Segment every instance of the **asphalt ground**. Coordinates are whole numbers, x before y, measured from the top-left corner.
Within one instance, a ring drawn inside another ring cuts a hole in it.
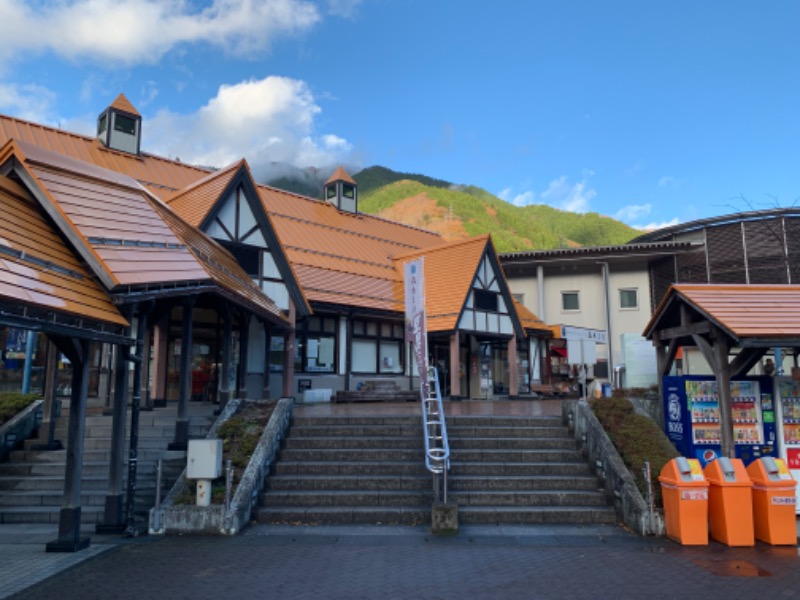
[[[776,547],[757,542],[754,547],[728,547],[712,540],[708,546],[683,546],[663,538],[642,538],[616,526],[528,526],[522,527],[464,526],[456,537],[436,537],[421,527],[303,527],[254,525],[237,537],[142,537],[91,545],[95,553],[9,597],[15,599],[201,599],[274,598],[307,599],[419,599],[682,598],[769,599],[800,598],[800,557],[797,546]]]

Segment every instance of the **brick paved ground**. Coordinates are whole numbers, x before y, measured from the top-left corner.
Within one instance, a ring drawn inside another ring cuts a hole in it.
[[[800,560],[797,547],[776,548],[760,544],[750,548],[729,548],[713,542],[707,547],[684,547],[662,539],[642,539],[617,529],[527,529],[466,528],[454,538],[435,538],[419,528],[342,530],[334,528],[282,528],[257,526],[234,538],[183,537],[147,538],[122,543],[20,593],[14,599],[185,599],[226,598],[352,599],[541,598],[727,598],[800,598]]]

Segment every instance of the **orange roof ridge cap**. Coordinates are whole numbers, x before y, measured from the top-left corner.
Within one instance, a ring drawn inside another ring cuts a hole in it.
[[[344,181],[353,185],[358,185],[349,174],[345,170],[342,166],[339,166],[327,180],[324,185],[327,185],[335,181]]]

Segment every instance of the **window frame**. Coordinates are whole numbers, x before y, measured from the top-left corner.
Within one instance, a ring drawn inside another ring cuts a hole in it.
[[[619,288],[619,309],[621,310],[630,311],[639,310],[639,299],[638,288]],[[635,304],[631,306],[624,306],[623,300],[623,296],[624,292],[631,292],[634,294]]]
[[[404,325],[398,321],[374,319],[353,319],[352,324],[350,346],[351,354],[355,343],[374,343],[374,349],[375,363],[371,371],[360,371],[353,368],[351,373],[362,375],[392,375],[399,376],[404,374],[406,361]],[[384,348],[388,348],[390,345],[398,347],[398,364],[393,367],[384,367],[382,359],[385,355]]]
[[[562,289],[561,294],[561,312],[566,313],[575,313],[580,312],[580,292],[577,290],[569,290],[563,291]],[[566,306],[565,299],[569,296],[574,296],[576,301],[576,308],[567,308]]]

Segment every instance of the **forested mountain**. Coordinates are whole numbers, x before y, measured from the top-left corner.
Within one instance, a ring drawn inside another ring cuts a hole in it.
[[[384,167],[376,166],[361,170],[353,176],[359,187],[358,211],[439,232],[447,240],[454,240],[490,232],[498,252],[551,249],[558,248],[623,244],[641,233],[616,220],[594,213],[571,213],[543,205],[514,206],[475,186],[458,186],[446,181],[422,175],[396,172]],[[301,178],[290,175],[268,181],[269,185],[318,199],[326,177],[322,172],[311,174],[307,170]]]

